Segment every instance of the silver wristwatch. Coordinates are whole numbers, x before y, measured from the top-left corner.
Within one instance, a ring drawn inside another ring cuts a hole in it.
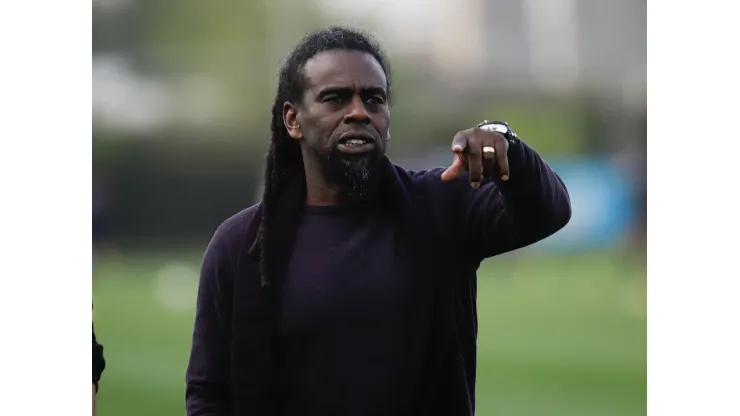
[[[519,144],[519,140],[517,135],[510,127],[507,122],[501,121],[491,121],[485,120],[476,127],[485,130],[502,134],[509,142],[510,148]]]

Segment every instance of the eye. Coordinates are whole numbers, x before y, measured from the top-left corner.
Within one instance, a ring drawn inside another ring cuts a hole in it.
[[[342,103],[343,101],[342,97],[338,96],[329,96],[324,99],[324,102],[329,103],[336,103],[334,104]]]
[[[382,97],[378,96],[374,96],[372,97],[371,97],[366,101],[370,104],[375,105],[381,105],[385,103],[384,99]]]

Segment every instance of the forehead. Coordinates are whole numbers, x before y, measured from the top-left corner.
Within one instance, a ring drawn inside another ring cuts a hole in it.
[[[318,53],[306,62],[304,69],[304,75],[306,79],[308,89],[319,89],[330,85],[341,86],[339,85],[387,88],[386,77],[382,68],[378,61],[369,53],[357,51],[332,50]]]

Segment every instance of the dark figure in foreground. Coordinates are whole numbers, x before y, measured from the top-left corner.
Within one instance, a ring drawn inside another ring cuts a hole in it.
[[[95,415],[95,404],[98,388],[98,384],[105,367],[105,361],[103,353],[103,346],[98,343],[94,330],[94,326],[93,324],[92,335],[92,406],[93,410],[92,411],[93,416]]]
[[[477,313],[476,308],[476,270],[483,259],[523,247],[552,235],[568,223],[572,211],[565,185],[533,149],[517,138],[505,123],[488,123],[456,133],[451,143],[454,161],[450,167],[411,172],[391,163],[385,156],[390,120],[391,79],[388,61],[372,38],[353,30],[333,28],[308,34],[289,57],[280,71],[277,95],[272,110],[272,132],[262,201],[225,221],[216,231],[203,259],[191,354],[187,374],[187,415],[473,415],[475,408]]]

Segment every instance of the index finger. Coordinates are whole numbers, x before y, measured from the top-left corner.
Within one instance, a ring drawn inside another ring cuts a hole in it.
[[[454,157],[453,163],[442,173],[441,178],[444,181],[450,181],[456,179],[466,171],[467,171],[467,166],[465,162],[462,157],[458,153]]]
[[[454,137],[452,143],[452,152],[457,153],[461,153],[465,151],[467,147],[467,138],[463,132],[458,132]]]

